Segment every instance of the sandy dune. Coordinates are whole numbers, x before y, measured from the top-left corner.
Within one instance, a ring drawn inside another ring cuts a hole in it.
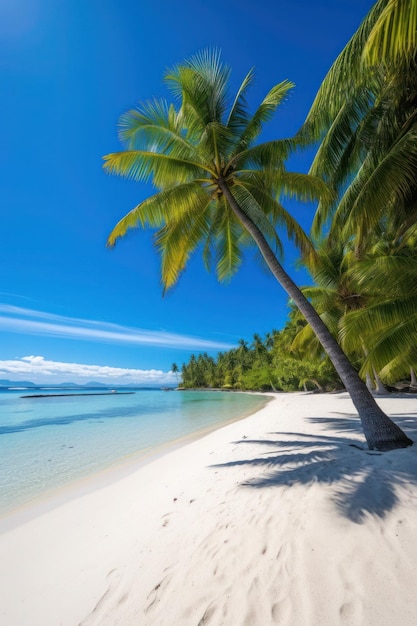
[[[278,624],[293,626],[328,626],[347,625],[385,626],[417,624],[417,447],[382,454],[366,451],[358,419],[347,394],[318,395],[278,394],[265,409],[250,417],[223,428],[170,453],[109,484],[56,499],[43,509],[24,512],[0,522],[0,623],[6,626],[183,626],[266,626]],[[377,401],[417,442],[417,402],[415,397],[386,397]]]

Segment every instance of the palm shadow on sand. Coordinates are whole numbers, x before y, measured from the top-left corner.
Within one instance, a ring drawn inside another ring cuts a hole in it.
[[[265,467],[265,474],[245,481],[242,485],[254,488],[271,488],[279,486],[304,485],[322,483],[332,487],[334,501],[340,513],[355,523],[363,523],[368,515],[374,515],[383,518],[394,509],[399,500],[399,490],[406,489],[408,484],[417,485],[417,444],[410,448],[382,453],[368,450],[365,443],[349,435],[363,434],[359,418],[353,415],[339,414],[341,417],[322,417],[308,418],[308,422],[332,429],[332,435],[314,435],[286,432],[269,433],[270,438],[255,440],[243,439],[233,443],[241,445],[248,444],[258,444],[263,451],[258,457],[219,464],[215,467],[245,466],[250,467]],[[405,416],[397,414],[393,417],[410,438],[417,442],[417,414],[413,417],[409,415]]]

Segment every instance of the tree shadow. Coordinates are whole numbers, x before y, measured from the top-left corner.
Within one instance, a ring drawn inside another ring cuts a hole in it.
[[[288,432],[267,433],[271,438],[252,440],[246,438],[233,443],[240,445],[245,444],[255,444],[264,449],[257,457],[218,464],[214,467],[227,467],[240,466],[265,468],[265,473],[241,484],[253,488],[270,488],[282,486],[322,484],[331,486],[332,498],[339,512],[354,523],[363,523],[370,514],[383,518],[398,504],[400,491],[411,484],[417,486],[417,446],[383,453],[368,450],[365,443],[352,436],[362,432],[359,417],[344,414],[344,417],[322,417],[308,418],[310,422],[332,430],[332,435],[317,434],[313,435]],[[417,421],[409,416],[397,420],[411,439],[417,439]]]
[[[344,417],[333,417],[329,416],[325,417],[306,418],[308,422],[330,428],[331,430],[343,433],[356,433],[363,437],[363,430],[360,419],[357,414],[338,414]],[[413,441],[417,440],[417,410],[414,415],[409,413],[390,413],[390,417],[402,428]]]

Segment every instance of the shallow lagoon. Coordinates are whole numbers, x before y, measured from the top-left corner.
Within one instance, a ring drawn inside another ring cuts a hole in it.
[[[104,395],[77,395],[79,391],[60,391],[56,390],[13,390],[0,392],[0,513],[4,513],[17,506],[28,502],[50,490],[107,468],[133,455],[142,456],[176,440],[201,433],[257,411],[267,400],[262,396],[228,392],[137,390],[133,394],[111,393]],[[24,398],[20,396],[46,393],[50,397]],[[68,393],[68,396],[56,396],[57,393]]]

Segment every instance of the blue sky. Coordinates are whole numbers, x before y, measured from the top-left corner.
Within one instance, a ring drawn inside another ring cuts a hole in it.
[[[240,337],[250,341],[255,332],[262,334],[285,324],[287,296],[250,253],[230,284],[219,285],[214,274],[208,274],[196,254],[177,287],[163,298],[159,278],[159,260],[153,248],[151,232],[135,231],[110,250],[105,247],[106,238],[117,221],[152,191],[149,186],[105,175],[102,169],[102,156],[121,148],[116,136],[119,116],[142,100],[167,95],[162,79],[165,69],[206,47],[216,47],[222,50],[222,59],[232,67],[232,85],[237,86],[249,69],[255,67],[257,80],[251,96],[254,106],[275,83],[287,78],[297,85],[266,130],[263,139],[291,136],[302,123],[324,75],[373,3],[365,0],[319,0],[315,2],[300,0],[213,0],[209,3],[188,0],[151,2],[147,0],[0,0],[0,36],[1,132],[3,148],[0,158],[2,243],[0,249],[0,378],[51,382],[101,380],[162,383],[175,381],[169,370],[173,361],[181,365],[194,352],[206,351],[213,355],[236,344]],[[310,224],[313,206],[290,204],[291,210],[307,229]],[[284,265],[301,285],[307,277],[294,268],[296,252],[290,248]],[[292,158],[291,169],[308,171],[309,154]]]

